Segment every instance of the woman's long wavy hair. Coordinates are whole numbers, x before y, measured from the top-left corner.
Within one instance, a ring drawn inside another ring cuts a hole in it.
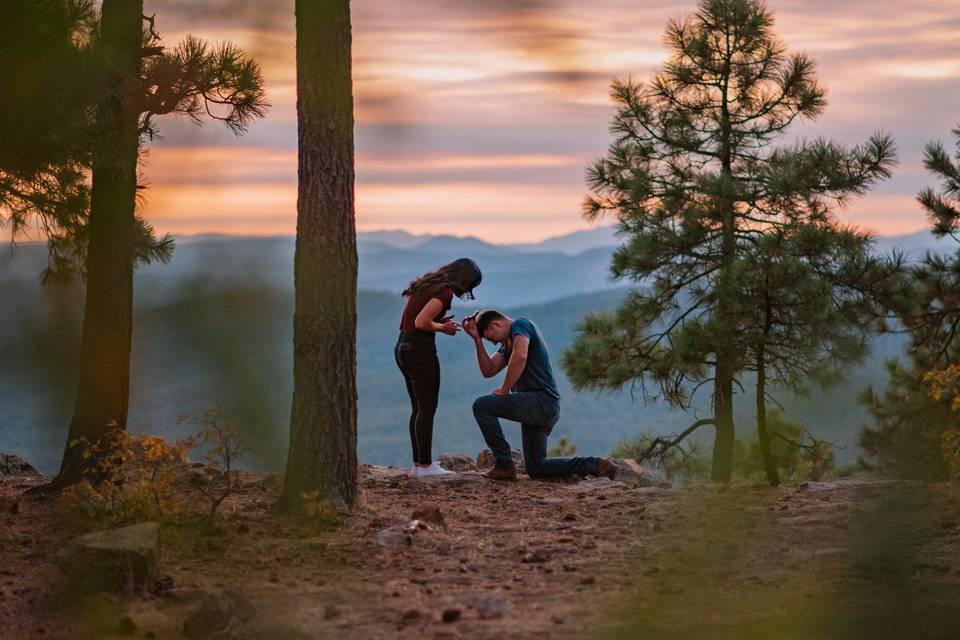
[[[461,258],[427,273],[412,281],[402,293],[404,297],[418,296],[425,293],[433,293],[445,287],[450,287],[458,297],[473,299],[472,290],[479,285],[482,279],[482,274],[478,266],[473,260],[466,258]]]

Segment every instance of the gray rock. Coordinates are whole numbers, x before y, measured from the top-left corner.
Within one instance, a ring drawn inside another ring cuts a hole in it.
[[[225,589],[221,593],[204,595],[199,607],[189,615],[184,623],[183,632],[186,637],[192,640],[202,640],[210,638],[229,638],[236,637],[242,624],[252,619],[255,615],[254,607],[242,593],[234,589]]]
[[[590,478],[568,486],[575,493],[588,493],[600,490],[604,490],[618,488],[623,489],[627,487],[625,483],[616,480],[612,481],[606,478]]]
[[[358,474],[362,480],[386,480],[403,478],[407,476],[407,469],[402,469],[394,467],[364,464],[360,464]]]
[[[70,540],[57,556],[61,565],[70,577],[94,589],[115,591],[129,589],[145,589],[158,578],[159,562],[159,538],[160,524],[156,522],[146,522],[115,529],[87,534]]]
[[[481,471],[485,471],[489,469],[493,466],[493,457],[492,452],[488,449],[483,449],[478,455],[476,459],[476,465]],[[524,465],[522,452],[514,447],[511,451],[515,466],[518,473],[525,473],[525,469]]]
[[[441,453],[439,457],[440,466],[447,470],[453,471],[458,473],[466,471],[478,471],[478,466],[470,456],[464,454],[446,453]]]
[[[614,460],[617,466],[616,480],[625,484],[631,487],[652,487],[669,488],[671,485],[661,474],[651,469],[642,466],[633,459],[618,459]]]
[[[477,471],[465,471],[450,475],[443,476],[439,478],[444,484],[456,486],[475,484],[483,484],[488,481]]]
[[[480,620],[491,620],[500,619],[506,616],[509,612],[509,608],[501,601],[492,599],[476,599],[468,606],[476,611]]]
[[[17,455],[0,453],[0,477],[4,476],[17,477],[31,477],[40,475],[37,470]]]

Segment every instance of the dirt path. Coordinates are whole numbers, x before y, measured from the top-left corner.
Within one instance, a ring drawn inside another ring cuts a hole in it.
[[[165,527],[163,534],[163,568],[175,585],[164,597],[79,597],[64,593],[52,555],[72,528],[54,505],[15,500],[25,481],[0,481],[0,638],[179,638],[182,622],[205,594],[231,587],[242,591],[256,608],[256,617],[237,631],[244,638],[679,638],[960,638],[960,502],[956,486],[909,487],[899,483],[855,481],[776,489],[706,486],[675,490],[629,488],[604,481],[573,484],[535,482],[491,483],[469,475],[450,481],[413,481],[387,470],[367,470],[362,481],[362,507],[338,530],[293,524],[271,513],[276,487],[253,476],[225,509],[225,531],[205,536],[187,528]]]

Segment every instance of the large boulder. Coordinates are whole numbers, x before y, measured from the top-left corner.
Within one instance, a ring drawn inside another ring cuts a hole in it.
[[[642,466],[633,459],[617,459],[613,460],[617,467],[616,480],[625,484],[631,487],[651,487],[668,488],[672,485],[658,472]]]
[[[464,454],[446,453],[441,453],[439,457],[439,462],[440,466],[447,470],[459,473],[466,471],[478,471],[478,466],[470,456]]]
[[[156,522],[146,522],[115,529],[96,532],[77,537],[69,541],[60,552],[58,556],[61,565],[71,578],[93,589],[116,591],[148,588],[158,578],[159,566],[159,540],[160,524]]]
[[[36,476],[40,473],[33,467],[17,455],[0,453],[0,477],[7,476],[17,477],[28,476]]]
[[[476,464],[480,470],[485,471],[491,468],[494,462],[493,455],[490,449],[484,449],[477,455]],[[513,459],[517,472],[525,474],[525,470],[522,452],[515,448],[511,450]]]

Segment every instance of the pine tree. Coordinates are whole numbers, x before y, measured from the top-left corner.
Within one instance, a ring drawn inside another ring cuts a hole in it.
[[[838,380],[851,365],[862,362],[867,354],[872,330],[881,326],[886,302],[896,291],[903,265],[900,257],[887,258],[873,254],[871,235],[827,221],[815,223],[805,220],[769,230],[757,238],[752,253],[738,263],[743,269],[734,279],[742,283],[740,294],[744,304],[742,338],[747,357],[744,369],[754,372],[758,446],[768,480],[773,487],[779,484],[779,474],[772,454],[766,419],[768,412],[766,403],[772,387],[804,394],[812,383],[824,387]]]
[[[199,122],[202,112],[221,121],[238,134],[266,108],[259,66],[230,43],[213,48],[191,37],[169,52],[163,49],[151,18],[144,18],[142,0],[103,0],[92,51],[98,72],[91,128],[91,183],[89,212],[68,238],[77,255],[86,283],[79,382],[75,408],[59,474],[47,489],[56,489],[80,480],[86,466],[77,442],[82,438],[94,443],[114,428],[125,428],[128,408],[131,343],[133,327],[133,272],[137,263],[169,259],[173,246],[170,237],[156,238],[152,228],[136,213],[138,186],[137,167],[142,141],[156,135],[155,116],[171,113],[186,115]]]
[[[91,129],[90,111],[94,100],[97,72],[90,44],[96,28],[96,14],[90,0],[17,0],[0,4],[0,75],[4,80],[4,96],[0,104],[0,226],[9,226],[12,242],[31,237],[31,227],[38,226],[48,238],[50,253],[49,267],[44,273],[44,280],[73,271],[76,260],[74,239],[81,236],[89,205],[89,184]]]
[[[868,408],[872,421],[861,430],[861,444],[872,461],[887,470],[903,476],[937,480],[950,476],[950,466],[946,456],[944,436],[956,427],[956,415],[951,406],[951,397],[933,398],[924,378],[960,363],[960,341],[957,334],[960,327],[960,247],[952,254],[928,254],[910,270],[909,287],[905,288],[899,305],[894,308],[902,325],[910,332],[910,342],[908,346],[909,365],[894,361],[887,364],[889,381],[886,389],[879,393],[869,388],[864,391],[862,400]],[[952,237],[959,242],[960,221],[960,126],[952,131],[957,139],[955,157],[951,157],[941,142],[930,142],[925,146],[924,167],[942,183],[939,189],[925,188],[918,195],[918,200],[925,211],[935,237]]]
[[[296,0],[299,161],[298,216],[295,261],[294,386],[290,428],[290,443],[282,499],[283,506],[290,511],[302,511],[309,504],[321,504],[337,509],[350,509],[355,504],[357,471],[356,310],[357,257],[354,208],[354,166],[350,7],[348,0]]]
[[[583,206],[588,220],[612,213],[626,242],[613,255],[612,274],[638,284],[614,314],[597,314],[584,319],[579,337],[563,361],[577,388],[609,389],[635,383],[679,407],[688,407],[692,394],[703,385],[711,385],[715,432],[712,479],[726,482],[731,476],[734,437],[733,390],[750,359],[743,339],[748,320],[738,264],[754,252],[757,240],[789,225],[829,222],[831,207],[887,176],[895,160],[892,140],[877,133],[867,144],[849,149],[821,140],[778,147],[773,145],[798,118],[813,119],[823,111],[826,92],[815,82],[813,61],[803,54],[789,55],[773,32],[773,15],[760,0],[701,0],[693,17],[668,23],[665,39],[673,53],[661,71],[645,84],[629,79],[616,81],[611,92],[617,110],[610,130],[616,137],[606,157],[596,161],[587,173],[592,193]]]

